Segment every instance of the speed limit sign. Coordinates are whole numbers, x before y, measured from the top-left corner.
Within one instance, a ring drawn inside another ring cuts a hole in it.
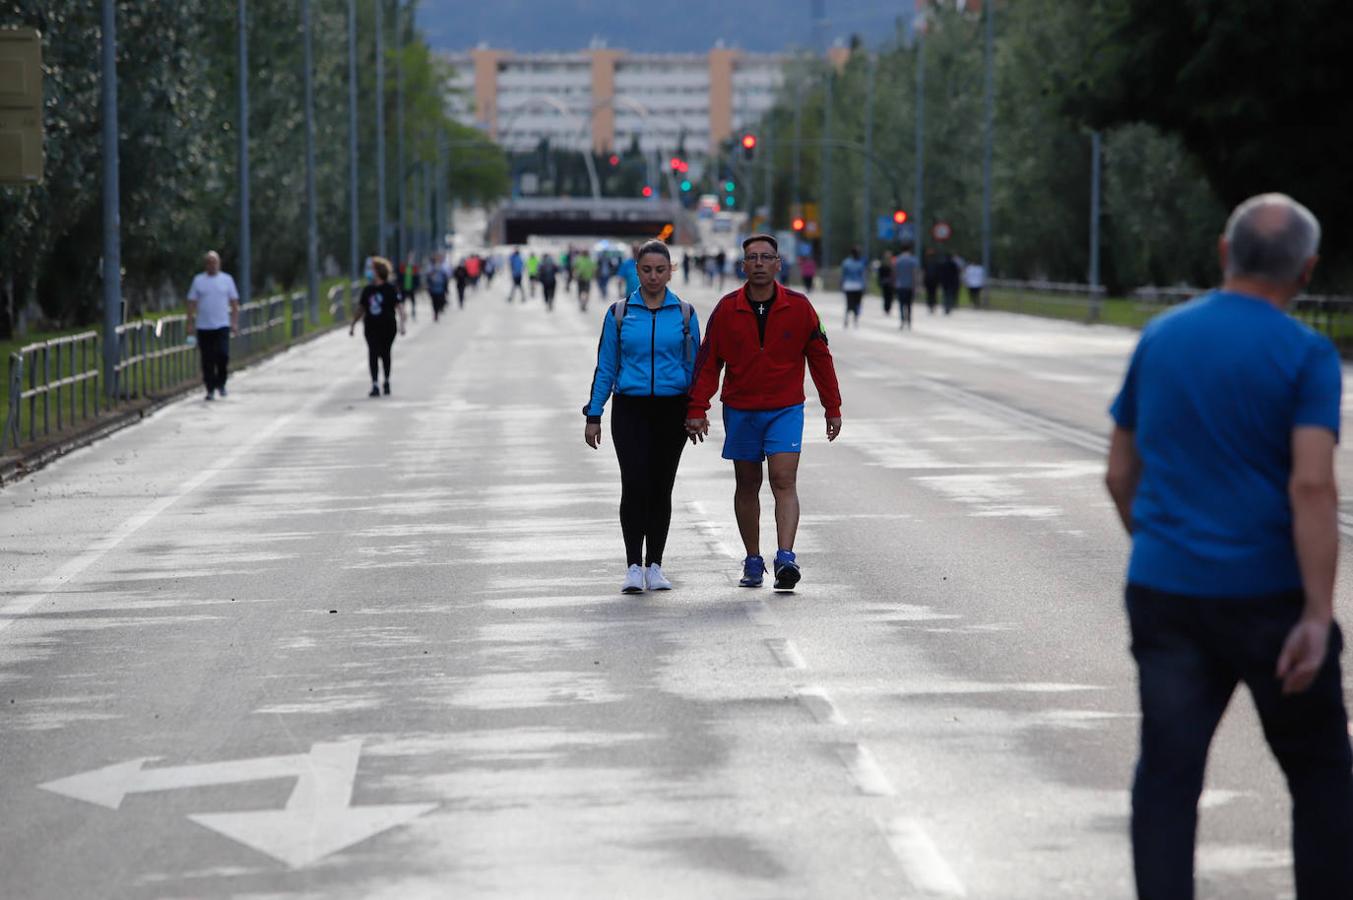
[[[947,222],[939,221],[932,226],[931,233],[934,240],[941,242],[946,241],[952,237],[952,228]]]

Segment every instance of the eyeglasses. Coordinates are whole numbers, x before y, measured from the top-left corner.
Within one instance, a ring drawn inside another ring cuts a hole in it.
[[[775,254],[747,254],[744,258],[746,263],[752,263],[763,262],[768,263],[773,262],[779,257]]]

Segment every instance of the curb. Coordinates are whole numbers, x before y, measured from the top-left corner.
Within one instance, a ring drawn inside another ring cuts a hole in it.
[[[30,448],[14,451],[0,458],[0,489],[16,482],[75,450],[88,446],[121,430],[136,424],[171,403],[201,388],[200,383],[194,382],[185,384],[164,395],[138,401],[87,426],[66,434],[54,436],[45,441],[37,441]],[[346,322],[336,322],[328,327],[305,334],[281,346],[250,357],[234,371],[245,371],[260,363],[302,346],[346,325]]]

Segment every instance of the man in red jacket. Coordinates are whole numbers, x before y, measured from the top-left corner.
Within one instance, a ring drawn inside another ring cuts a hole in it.
[[[834,442],[841,430],[841,400],[832,358],[820,319],[807,297],[774,281],[780,265],[776,238],[759,233],[743,241],[746,284],[721,299],[708,319],[705,337],[696,359],[686,424],[688,433],[702,441],[709,431],[708,410],[723,368],[727,367],[720,396],[726,435],[722,456],[733,461],[736,479],[735,514],[747,554],[740,585],[755,588],[763,584],[765,564],[760,552],[760,493],[765,459],[774,496],[778,546],[774,564],[775,589],[791,591],[802,577],[792,549],[800,516],[796,484],[804,421],[804,370],[807,363],[825,410],[827,439]]]

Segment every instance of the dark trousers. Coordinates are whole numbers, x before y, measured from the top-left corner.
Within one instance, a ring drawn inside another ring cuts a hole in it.
[[[554,298],[556,290],[556,281],[542,281],[541,283],[544,300],[547,308],[552,308]]]
[[[955,284],[942,284],[941,289],[943,301],[943,309],[946,314],[950,314],[957,304],[959,293],[959,287]]]
[[[895,294],[895,287],[886,281],[880,284],[883,307],[885,315],[890,315]]]
[[[861,310],[863,291],[859,290],[846,290],[844,293],[846,301],[846,313],[845,324],[849,324],[852,315],[855,317],[857,328]]]
[[[197,329],[197,335],[204,385],[209,392],[223,389],[226,383],[229,355],[230,327],[213,329]]]
[[[912,318],[912,312],[914,296],[914,289],[906,288],[898,290],[897,297],[901,322],[900,327],[905,328],[910,326]]]
[[[1344,646],[1337,625],[1332,629],[1327,659],[1311,688],[1299,695],[1283,696],[1275,671],[1278,655],[1304,604],[1301,593],[1251,598],[1204,598],[1175,595],[1129,584],[1126,597],[1134,657],[1138,665],[1142,715],[1140,755],[1132,791],[1132,836],[1138,895],[1141,900],[1192,900],[1197,810],[1210,741],[1238,683],[1244,682],[1250,690],[1268,743],[1287,780],[1292,799],[1292,839],[1298,900],[1345,900],[1353,896],[1353,765],[1338,656]]]
[[[379,366],[384,364],[385,382],[389,381],[391,368],[392,346],[396,336],[396,329],[392,328],[369,328],[364,332],[368,348],[368,357],[370,374],[373,384],[378,380]]]
[[[925,300],[930,313],[934,313],[937,301],[938,283],[925,282],[924,286],[925,294]]]
[[[611,432],[621,471],[622,492],[619,511],[628,565],[661,564],[671,520],[671,496],[681,455],[687,440],[684,424],[688,398],[684,396],[670,397],[651,397],[616,395],[612,398]]]

